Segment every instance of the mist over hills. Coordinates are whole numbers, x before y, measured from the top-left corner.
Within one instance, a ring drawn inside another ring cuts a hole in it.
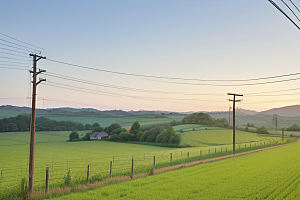
[[[153,115],[184,115],[193,113],[198,112],[202,112],[207,113],[213,115],[224,115],[228,114],[228,111],[217,111],[212,112],[206,111],[200,111],[178,112],[155,110],[148,111],[148,110],[131,111],[115,110],[103,110],[103,111],[92,108],[79,108],[63,107],[61,108],[54,108],[40,109],[36,109],[36,114],[41,116],[54,115],[59,115],[76,116],[74,115],[86,116],[86,115],[107,117],[112,116],[120,116]],[[284,116],[291,117],[300,116],[300,105],[292,105],[278,108],[274,108],[266,111],[258,112],[253,110],[239,109],[236,110],[239,115],[272,115],[276,114],[280,116]],[[2,105],[0,108],[0,118],[8,117],[12,117],[22,113],[26,113],[31,114],[31,107],[21,107],[9,105]]]

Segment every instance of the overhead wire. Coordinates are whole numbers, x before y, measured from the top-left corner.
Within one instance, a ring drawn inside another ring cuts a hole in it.
[[[0,40],[2,40],[3,41],[11,44],[20,46],[25,48],[30,49],[34,51],[42,53],[40,52],[42,51],[38,50],[28,47],[18,44],[5,40],[0,38]]]
[[[226,85],[210,84],[205,84],[189,83],[185,83],[173,82],[161,81],[155,80],[156,82],[160,82],[176,84],[188,85],[203,86],[210,86],[227,87],[234,87],[249,86],[260,85],[271,84],[285,82],[291,81],[300,80],[300,78],[294,78],[290,79],[287,79],[275,81],[271,81],[259,83],[240,84],[236,85]]]
[[[271,0],[267,0],[276,8],[284,15],[299,29],[300,31],[300,27],[286,14],[276,3]]]
[[[25,61],[29,61],[29,59],[27,60],[23,59],[19,59],[15,58],[7,57],[0,56],[0,58],[2,58],[14,60],[18,60]]]
[[[124,97],[140,99],[153,100],[170,100],[185,101],[201,101],[218,102],[225,102],[223,101],[206,100],[196,99],[185,99],[167,98],[163,98],[151,97],[139,96],[125,95],[108,92],[106,92],[95,90],[94,90],[72,86],[64,84],[51,82],[47,81],[50,83],[54,84],[58,84],[60,86],[58,87],[64,86],[72,88],[78,89],[83,92],[89,91],[93,92],[97,92],[98,95],[100,93],[101,95],[104,94],[107,96],[112,96],[112,94],[115,98],[115,96]],[[167,101],[169,102],[171,101]]]
[[[24,51],[29,52],[33,52],[33,53],[36,51],[33,51],[26,49],[21,48],[8,45],[1,43],[0,44],[1,45],[3,45],[7,47],[13,48]],[[39,55],[41,53],[40,51]]]
[[[26,52],[22,52],[18,51],[5,48],[0,47],[0,49],[2,49],[8,51],[16,52],[17,53],[28,54],[28,52],[24,53]]]
[[[29,71],[26,69],[17,68],[5,67],[1,67],[0,65],[0,68],[7,69],[20,70],[24,70]]]
[[[272,93],[286,91],[299,90],[300,88],[294,88],[292,89],[279,90],[271,91],[260,92],[254,93],[247,93],[243,95],[248,95],[249,96],[253,94],[257,94]]]
[[[26,58],[24,57],[29,58],[28,56],[23,56],[16,54],[14,54],[6,52],[0,52],[0,54],[6,54],[20,57],[22,57]]]
[[[250,79],[232,80],[216,80],[198,79],[188,78],[174,77],[160,76],[150,75],[138,74],[132,73],[120,72],[108,70],[94,68],[80,65],[73,64],[65,62],[54,60],[48,58],[45,60],[49,60],[49,61],[58,63],[75,67],[86,69],[103,72],[116,74],[123,75],[141,77],[148,78],[167,79],[175,80],[192,81],[213,81],[211,82],[218,81],[222,82],[227,81],[251,81],[269,79],[283,77],[290,76],[299,75],[300,73],[295,73],[282,75],[276,76],[266,77]]]
[[[299,12],[300,12],[299,8],[294,4],[292,0],[289,0]]]
[[[24,44],[26,44],[40,49],[45,50],[43,48],[30,44],[22,41],[14,38],[5,34],[1,33],[0,34],[9,38],[15,40]]]
[[[289,6],[284,0],[281,0],[288,8],[298,20],[299,21],[300,21],[298,17]]]
[[[48,72],[43,75],[45,75],[62,79],[76,82],[94,85],[104,87],[116,89],[127,90],[137,92],[157,93],[162,94],[171,94],[190,95],[194,95],[215,96],[224,96],[224,94],[211,94],[205,93],[207,94],[193,93],[175,92],[161,91],[155,90],[151,90],[136,88],[120,86],[116,85],[106,84],[98,82],[90,81],[73,77],[62,75],[56,73],[52,73],[47,71]]]

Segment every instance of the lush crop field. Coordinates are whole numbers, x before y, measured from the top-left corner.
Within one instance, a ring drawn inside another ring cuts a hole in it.
[[[36,137],[35,176],[35,190],[43,190],[45,181],[45,170],[47,166],[50,168],[50,188],[61,187],[65,186],[64,178],[70,168],[72,179],[72,184],[84,183],[86,177],[87,165],[90,165],[90,173],[92,181],[101,181],[109,175],[110,163],[113,160],[113,176],[121,176],[130,174],[131,164],[131,159],[134,159],[135,174],[148,171],[153,165],[153,156],[155,155],[157,164],[170,163],[170,153],[172,153],[172,157],[174,161],[191,157],[199,156],[201,151],[203,156],[216,154],[221,152],[228,153],[232,150],[232,145],[219,145],[226,143],[221,141],[216,145],[202,147],[180,148],[161,147],[157,146],[122,143],[103,141],[93,141],[67,142],[69,131],[54,132],[37,132]],[[27,177],[27,162],[29,151],[29,132],[11,132],[9,133],[0,133],[0,170],[2,170],[2,176],[0,180],[0,199],[5,199],[8,192],[19,186],[21,178]],[[252,143],[252,147],[266,144],[270,144],[270,140],[265,142],[260,142]],[[247,143],[236,147],[238,149],[249,148],[251,144]],[[197,132],[209,133],[209,131],[228,131],[226,130],[206,130],[202,131],[195,131],[189,133]],[[244,135],[244,138],[251,138],[253,142],[256,139],[252,134],[248,137]],[[80,131],[79,135],[84,134],[86,131]],[[203,140],[205,140],[207,134],[203,134]],[[232,136],[228,134],[230,142]],[[275,138],[275,142],[281,139]],[[221,136],[223,132],[219,136],[215,135],[216,138]],[[189,134],[188,132],[183,134]],[[248,142],[248,139],[244,141]]]
[[[81,193],[76,193],[55,197],[51,199],[64,199],[68,200],[85,199],[159,199],[292,199],[290,200],[300,199],[300,143],[296,143],[291,145],[231,158],[215,162],[207,163],[182,169],[167,172],[157,175],[106,186]]]
[[[224,129],[219,127],[210,126],[195,124],[184,124],[182,125],[178,125],[173,127],[175,131],[180,131],[184,132],[196,130],[209,130]]]
[[[181,137],[182,139],[181,144],[183,145],[200,146],[198,147],[210,146],[223,145],[227,145],[232,143],[232,130],[226,129],[223,129],[219,130],[207,130],[193,131],[181,133]],[[236,130],[236,143],[244,143],[256,141],[260,141],[264,140],[273,139],[267,135],[258,134],[254,133]]]

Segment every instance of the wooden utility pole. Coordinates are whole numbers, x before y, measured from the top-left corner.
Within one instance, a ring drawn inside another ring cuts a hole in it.
[[[233,121],[232,119],[233,123],[233,153],[235,156],[235,104],[236,102],[240,102],[242,100],[236,100],[236,98],[234,97],[239,96],[243,96],[242,94],[228,93],[226,94],[229,95],[233,95],[233,100],[229,99],[229,101],[233,101]]]
[[[35,54],[28,54],[33,57],[33,70],[29,72],[33,74],[32,86],[33,84],[32,91],[32,105],[31,118],[30,137],[30,148],[29,167],[29,180],[28,189],[29,195],[33,192],[34,184],[34,167],[35,149],[35,118],[36,98],[36,89],[37,85],[43,81],[46,81],[46,79],[40,79],[37,83],[37,75],[43,72],[47,72],[44,70],[39,70],[37,73],[37,61],[41,59],[46,59],[46,57],[39,56]]]
[[[231,105],[229,108],[229,127],[231,123],[231,122],[230,118],[231,120]]]

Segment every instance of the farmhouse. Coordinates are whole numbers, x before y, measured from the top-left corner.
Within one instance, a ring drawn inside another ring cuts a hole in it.
[[[101,138],[106,137],[110,138],[110,137],[106,132],[102,131],[103,132],[96,132],[91,134],[90,136],[90,140],[101,140]]]

